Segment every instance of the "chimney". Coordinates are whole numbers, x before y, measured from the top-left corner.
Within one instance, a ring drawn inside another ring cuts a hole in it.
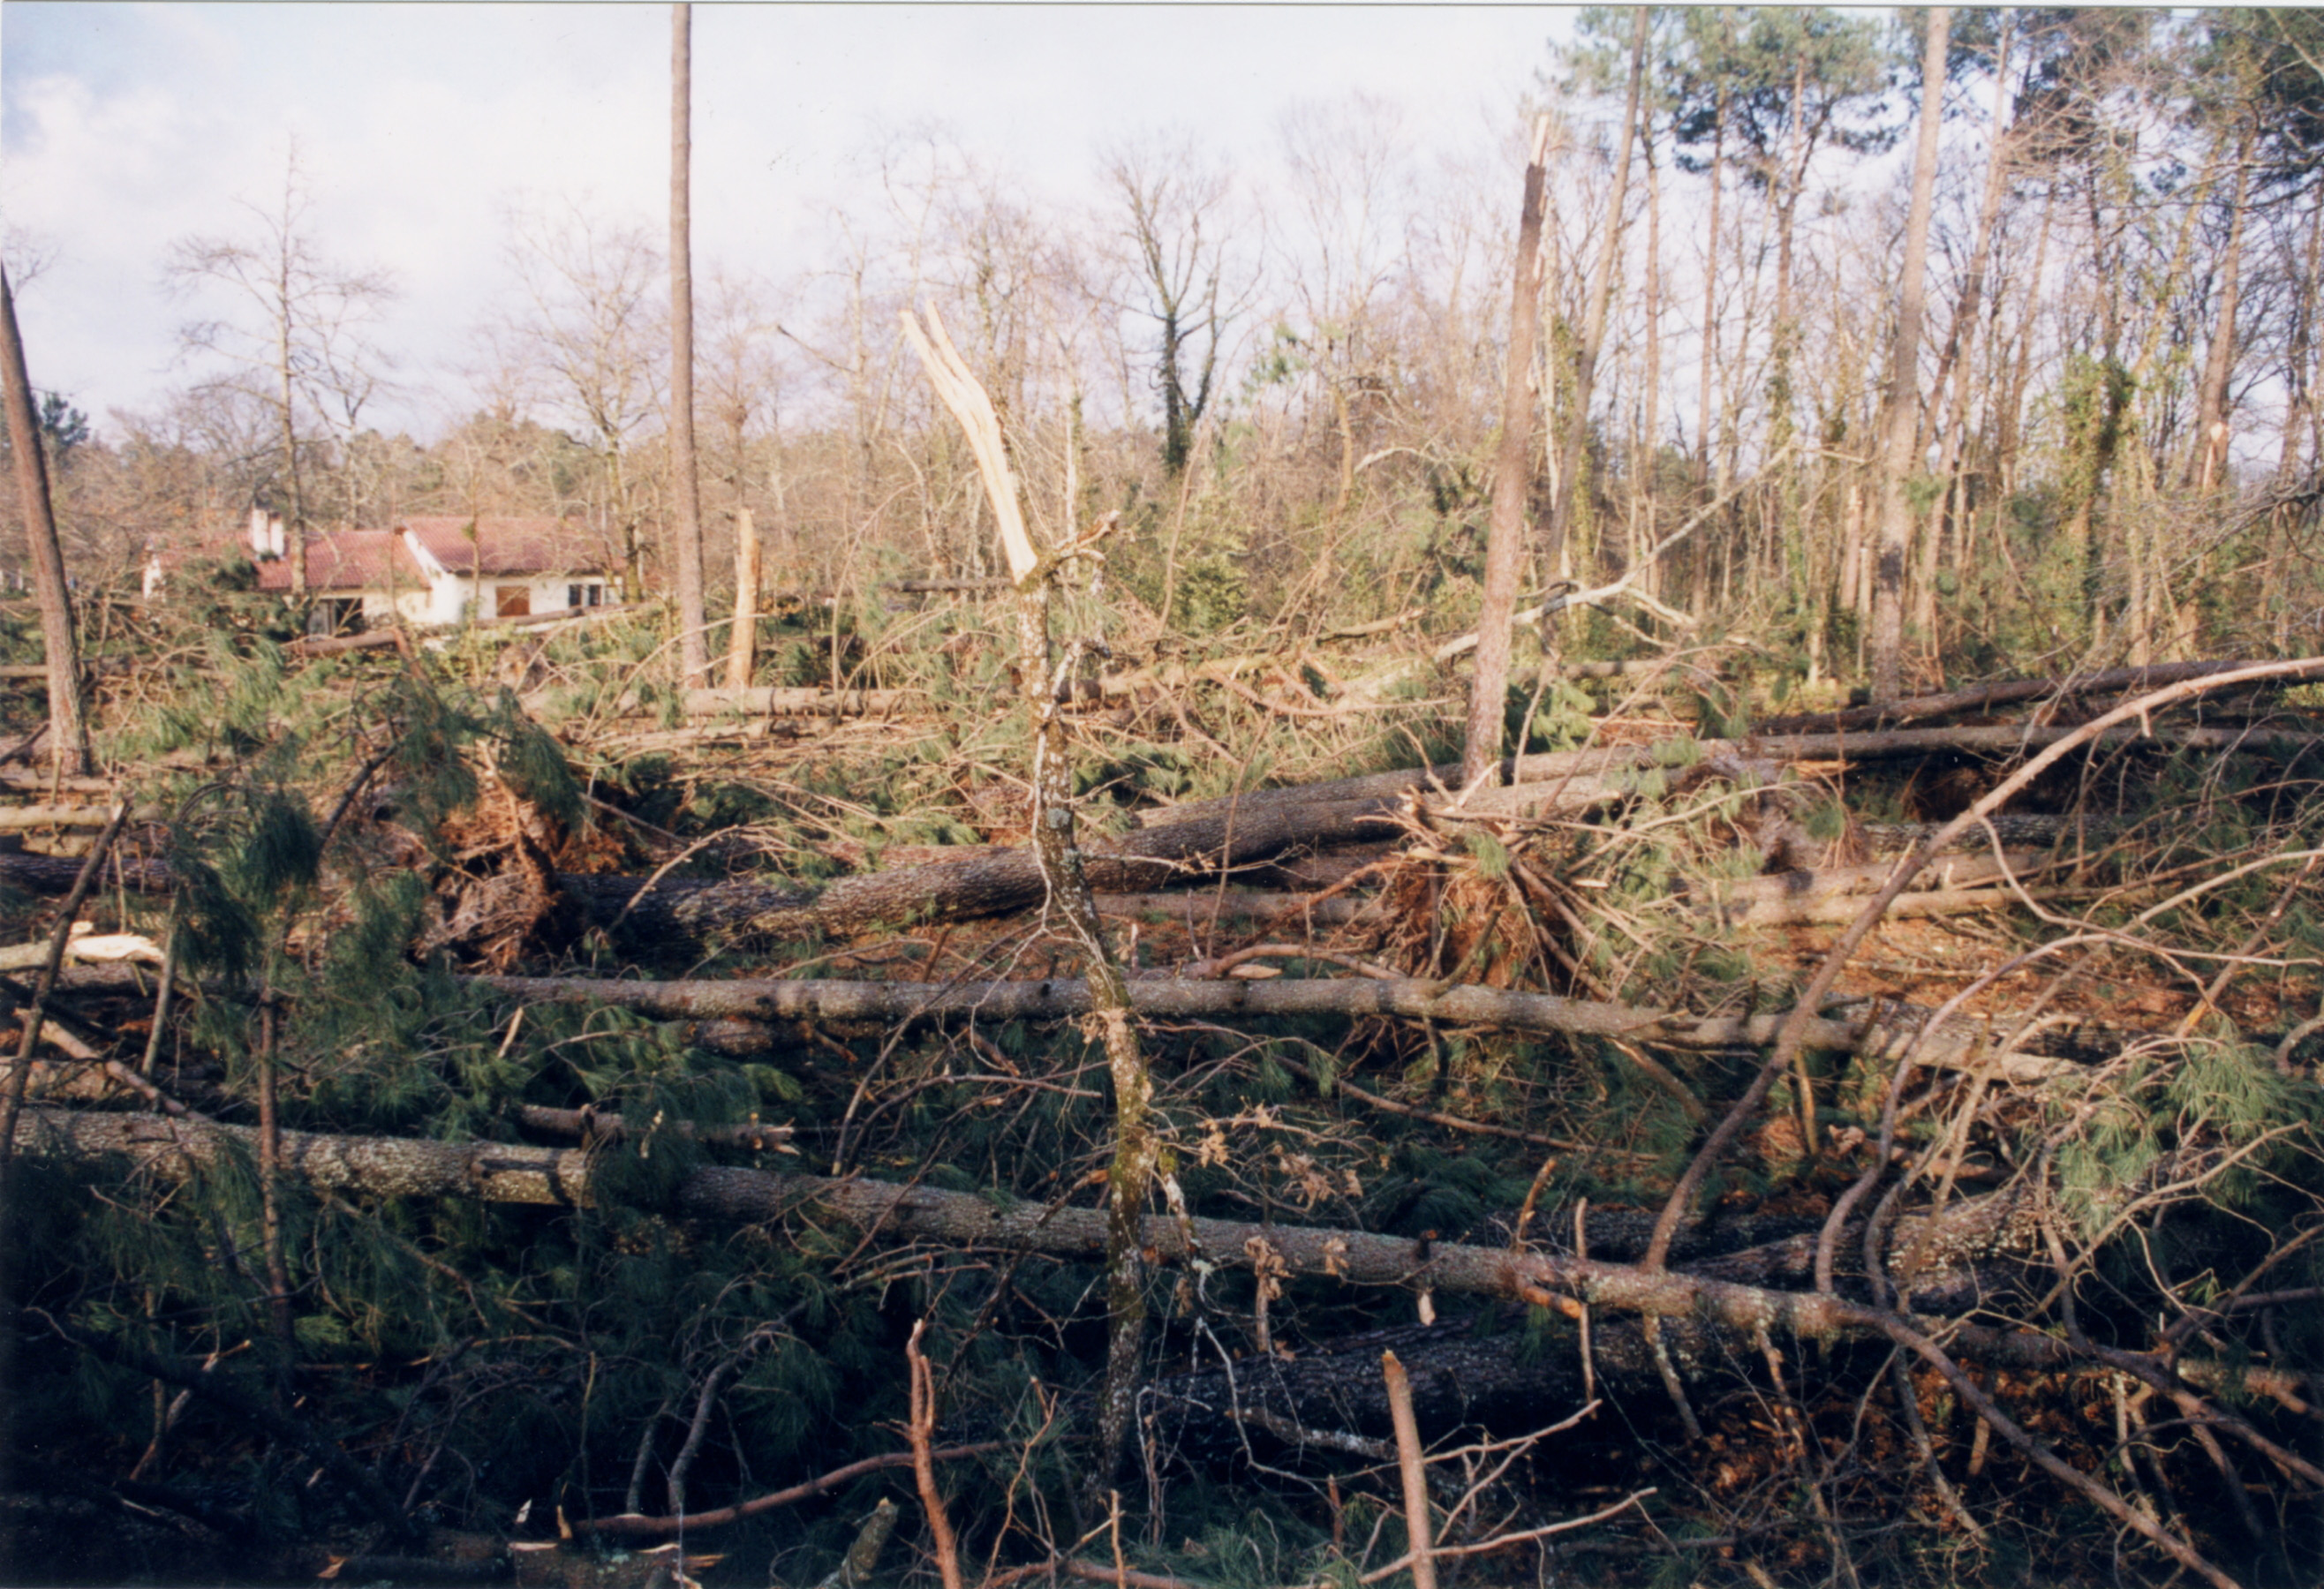
[[[264,509],[254,506],[250,514],[248,534],[252,555],[254,559],[278,555],[279,544],[272,543],[270,532],[270,518]]]

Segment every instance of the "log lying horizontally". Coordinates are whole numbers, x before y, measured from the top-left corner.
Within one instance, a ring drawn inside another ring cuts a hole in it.
[[[1029,849],[982,853],[973,859],[841,877],[815,891],[772,888],[762,883],[667,880],[649,893],[636,877],[565,876],[559,881],[599,919],[609,922],[629,906],[631,923],[641,932],[674,938],[717,934],[756,939],[800,939],[1009,913],[1037,906],[1046,895],[1038,858]],[[1321,847],[1384,836],[1391,831],[1388,802],[1373,799],[1259,813],[1218,813],[1091,844],[1085,855],[1092,888],[1103,893],[1141,894],[1228,867],[1262,860],[1299,846]]]
[[[1706,1016],[1481,987],[1407,978],[1282,978],[1261,981],[1181,979],[1146,974],[1129,981],[1132,1005],[1148,1019],[1396,1016],[1499,1030],[1620,1038],[1688,1051],[1772,1043],[1787,1013]],[[494,976],[474,980],[518,1002],[613,1005],[659,1018],[900,1022],[969,1017],[995,1021],[1074,1018],[1089,1013],[1087,987],[1080,978],[950,983],[761,979],[641,981],[625,979]],[[1807,1046],[1892,1062],[1918,1037],[1920,1063],[1941,1068],[1980,1064],[2000,1078],[2032,1082],[2070,1071],[2070,1061],[2022,1052],[1992,1052],[1981,1022],[1962,1021],[1923,1035],[1914,1013],[1890,1008],[1862,1023],[1818,1018],[1810,1024]]]
[[[2034,700],[2144,691],[2251,666],[2247,660],[2188,662],[2099,670],[2084,675],[1989,683],[1892,703],[1828,712],[1797,714],[1768,721],[1763,727],[1769,732],[1849,730],[1904,723]]]
[[[1792,1292],[1677,1271],[1652,1272],[1624,1263],[1578,1259],[1554,1252],[1416,1240],[1355,1230],[1161,1216],[1143,1219],[1142,1242],[1164,1262],[1237,1261],[1253,1238],[1264,1240],[1289,1274],[1517,1299],[1546,1290],[1644,1317],[1693,1315],[1748,1331],[1774,1327],[1824,1339],[1856,1332],[1861,1310],[1836,1295]],[[1106,1250],[1106,1212],[856,1178],[838,1179],[718,1166],[694,1170],[674,1191],[676,1208],[695,1217],[755,1223],[819,1213],[890,1241],[927,1240],[1088,1258]],[[586,1150],[283,1132],[281,1171],[318,1189],[381,1197],[472,1198],[493,1202],[575,1208],[590,1204],[595,1158]],[[17,1152],[90,1159],[122,1157],[140,1171],[173,1177],[258,1151],[255,1128],[143,1115],[30,1107],[17,1123]],[[1932,1254],[1944,1261],[2020,1241],[2021,1199],[1998,1193],[1959,1200],[1938,1216],[1905,1215],[1895,1227],[1893,1278],[1908,1287],[1931,1272]]]
[[[602,924],[620,920],[640,933],[676,942],[714,934],[766,939],[800,939],[1016,912],[1039,905],[1045,894],[1037,858],[1029,850],[982,850],[968,859],[844,877],[816,890],[742,881],[666,878],[651,886],[636,877],[559,874],[560,885]],[[1219,811],[1089,846],[1086,868],[1093,887],[1107,894],[1146,894],[1187,878],[1266,859],[1300,847],[1321,848],[1388,835],[1391,801],[1375,798],[1255,812]],[[69,887],[80,863],[63,858],[0,853],[0,882],[33,892],[60,893]],[[102,886],[166,893],[174,881],[165,862],[133,859],[108,861]]]
[[[411,654],[410,640],[401,628],[390,628],[347,635],[303,637],[291,642],[285,649],[292,656],[311,658],[360,650],[394,648],[408,657]]]
[[[2066,1369],[2101,1354],[2034,1330],[1956,1326],[1939,1347],[1918,1317],[1864,1305],[1835,1291],[1796,1291],[1533,1249],[1418,1241],[1355,1230],[1147,1215],[1135,1235],[1157,1263],[1226,1263],[1260,1254],[1273,1274],[1499,1298],[1678,1322],[1742,1342],[1885,1338],[1932,1364],[1992,1428],[2055,1476],[2104,1500],[2112,1493],[2068,1465],[1999,1410],[1956,1361],[1956,1353],[2022,1366]],[[674,1189],[676,1208],[696,1217],[755,1222],[822,1216],[890,1242],[916,1240],[1087,1258],[1107,1250],[1108,1212],[870,1180],[779,1175],[735,1167],[698,1168]],[[594,1159],[584,1151],[282,1133],[281,1170],[318,1188],[385,1196],[474,1198],[573,1208],[589,1201]],[[226,1156],[255,1157],[257,1131],[212,1123],[32,1108],[18,1118],[14,1138],[19,1153],[119,1160],[154,1176],[179,1176]],[[1920,1254],[1960,1247],[1947,1227],[1970,1220],[1987,1233],[1968,1245],[2007,1244],[2023,1220],[1993,1205],[2031,1200],[1994,1194],[1896,1220],[1890,1277],[1911,1297]],[[2170,1357],[2104,1351],[2103,1363],[2172,1389]],[[2152,1521],[2116,1502],[2121,1515],[2184,1558],[2193,1553]],[[1707,1370],[1723,1355],[1674,1354],[1691,1372]]]
[[[49,828],[103,828],[112,820],[112,808],[101,805],[73,805],[37,804],[20,806],[0,806],[0,831],[16,831]],[[162,820],[167,811],[160,805],[146,805],[133,809],[128,819],[134,822],[152,822]]]

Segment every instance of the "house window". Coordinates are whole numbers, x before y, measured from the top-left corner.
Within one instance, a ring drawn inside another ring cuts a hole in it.
[[[571,608],[594,608],[603,604],[604,587],[601,583],[570,584],[567,588],[567,607]]]
[[[530,586],[522,584],[503,584],[496,587],[496,616],[503,619],[530,616]]]
[[[365,626],[362,599],[358,598],[327,598],[318,601],[309,611],[309,633],[318,636],[350,635],[364,632]]]

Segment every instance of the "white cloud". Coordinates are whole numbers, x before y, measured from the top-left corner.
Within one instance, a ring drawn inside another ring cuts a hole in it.
[[[185,313],[161,291],[161,261],[172,238],[235,226],[237,198],[265,203],[294,136],[311,182],[315,228],[336,257],[394,270],[405,293],[383,332],[415,389],[455,387],[471,327],[504,280],[497,207],[516,194],[588,195],[600,209],[659,223],[667,197],[669,11],[664,5],[67,5],[11,2],[0,78],[7,153],[0,188],[10,225],[51,246],[56,262],[22,306],[35,377],[92,410],[151,405],[172,381],[173,328]],[[700,267],[728,261],[780,277],[815,262],[825,207],[863,203],[852,158],[875,130],[933,119],[1054,200],[1081,196],[1105,141],[1146,127],[1184,124],[1250,166],[1273,160],[1275,116],[1287,102],[1364,89],[1401,99],[1421,133],[1472,135],[1482,106],[1505,111],[1567,22],[1550,9],[701,5],[696,6],[695,216]],[[405,423],[431,425],[436,406],[415,401]]]

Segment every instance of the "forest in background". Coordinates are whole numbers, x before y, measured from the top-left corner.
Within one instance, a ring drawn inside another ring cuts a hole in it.
[[[2308,1583],[2324,1560],[2317,765],[2324,28],[2307,12],[1595,10],[1492,148],[1463,159],[1415,149],[1382,102],[1304,108],[1266,164],[1175,134],[1101,151],[1105,205],[1052,215],[939,135],[888,142],[809,279],[682,267],[693,324],[673,326],[669,232],[546,201],[510,211],[504,309],[478,330],[470,416],[425,444],[371,427],[403,375],[382,336],[393,285],[312,235],[295,159],[275,202],[169,251],[196,381],[162,413],[89,418],[51,394],[11,438],[40,432],[90,731],[85,767],[51,696],[7,694],[8,1079],[5,1513],[22,1577],[592,1584],[1102,1581],[1130,1586],[1489,1583]],[[254,505],[312,535],[422,513],[563,515],[599,537],[632,602],[567,622],[317,639],[235,549]],[[60,655],[24,599],[0,607],[17,675]]]

